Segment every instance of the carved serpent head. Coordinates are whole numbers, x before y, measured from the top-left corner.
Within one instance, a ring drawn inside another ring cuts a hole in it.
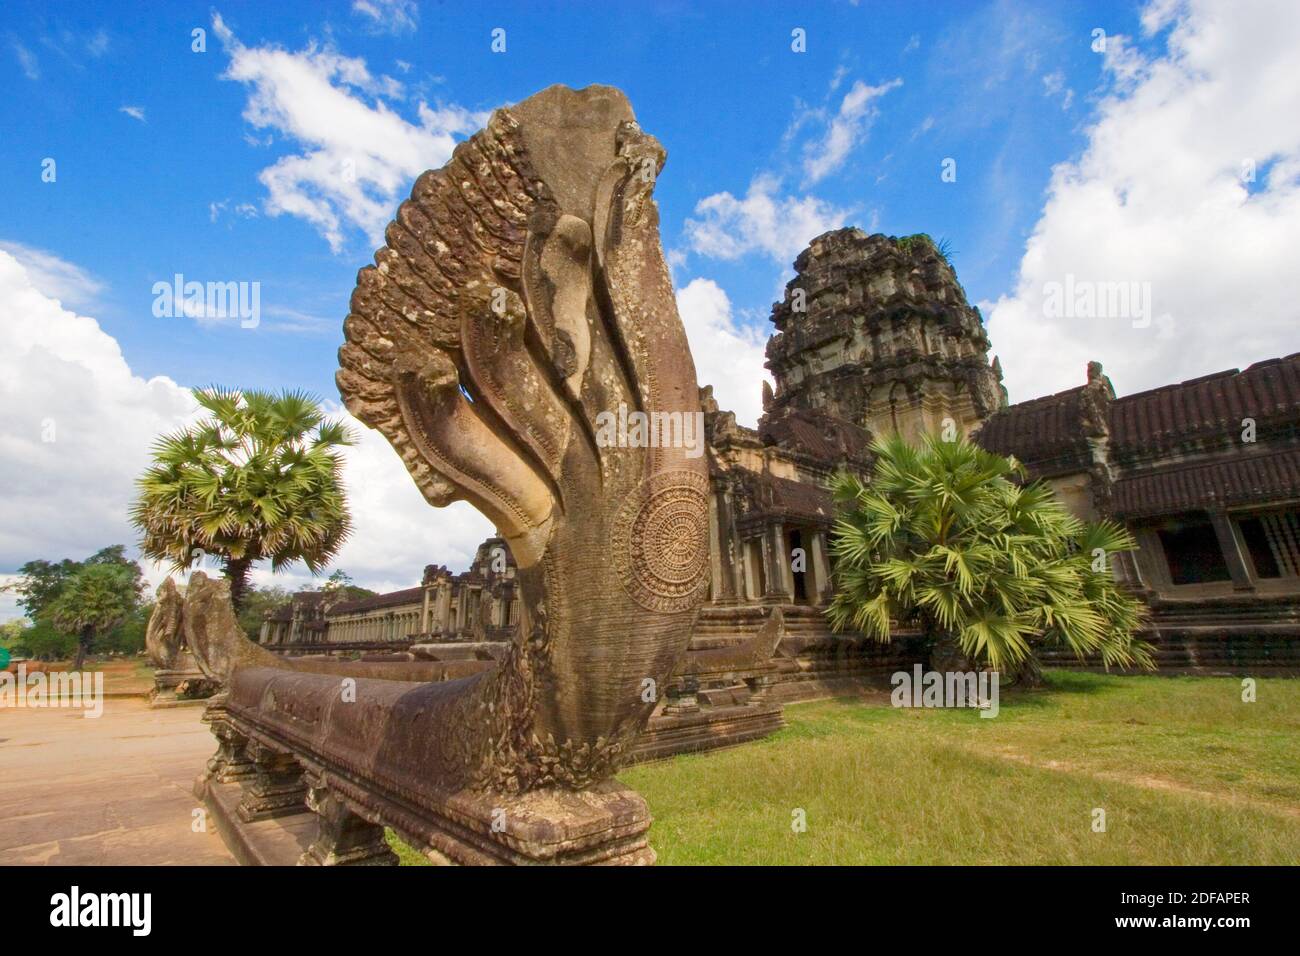
[[[507,539],[518,562],[523,609],[519,641],[492,679],[469,683],[456,719],[480,725],[450,732],[475,784],[524,788],[553,783],[583,786],[613,770],[654,707],[655,697],[685,645],[709,579],[708,478],[696,375],[662,252],[652,191],[666,155],[656,140],[639,130],[625,96],[608,86],[574,90],[556,86],[494,113],[486,128],[458,146],[447,166],[420,176],[370,266],[360,270],[336,380],[349,410],[387,437],[432,505],[465,499],[484,513]]]

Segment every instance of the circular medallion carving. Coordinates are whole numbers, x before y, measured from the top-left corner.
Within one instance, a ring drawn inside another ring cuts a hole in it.
[[[708,527],[708,478],[695,472],[671,471],[653,476],[645,481],[619,511],[614,530],[615,557],[623,585],[633,600],[648,610],[671,613],[695,607],[707,587],[710,557]]]

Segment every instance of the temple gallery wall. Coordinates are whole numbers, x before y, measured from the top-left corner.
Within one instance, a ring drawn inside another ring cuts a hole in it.
[[[800,255],[784,301],[774,305],[767,360],[777,388],[764,391],[764,413],[756,430],[741,426],[702,388],[709,468],[708,591],[690,646],[705,650],[739,643],[754,635],[772,605],[786,608],[786,636],[777,652],[779,696],[790,699],[832,691],[889,663],[850,638],[830,634],[821,616],[830,588],[831,500],[824,483],[838,468],[869,471],[871,437],[896,430],[912,436],[953,426],[992,451],[1016,456],[1081,518],[1114,517],[1133,529],[1142,549],[1117,569],[1153,606],[1152,639],[1163,669],[1181,671],[1296,670],[1300,618],[1300,354],[1117,398],[1099,363],[1080,370],[1082,383],[1045,397],[1008,406],[978,311],[969,305],[951,267],[925,238],[899,240],[847,228],[820,236]],[[283,653],[408,651],[412,645],[509,641],[519,623],[514,561],[504,538],[486,540],[464,573],[430,565],[418,587],[369,598],[332,603],[320,592],[301,593],[263,624],[260,642]]]
[[[204,712],[219,745],[194,787],[242,863],[393,864],[385,828],[431,859],[460,863],[653,863],[647,803],[614,775],[632,761],[750,741],[783,726],[783,703],[853,690],[920,658],[920,642],[901,632],[888,646],[829,632],[823,613],[832,590],[830,476],[840,469],[869,473],[873,435],[950,432],[1019,458],[1082,515],[1116,517],[1135,529],[1144,548],[1114,570],[1152,605],[1151,641],[1165,670],[1294,672],[1300,627],[1300,355],[1119,399],[1096,362],[1082,382],[1055,395],[1009,407],[981,320],[942,253],[924,236],[897,239],[846,228],[813,239],[774,314],[767,360],[775,381],[756,430],[740,426],[698,381],[662,252],[653,192],[666,155],[617,89],[553,87],[497,112],[442,168],[420,175],[354,290],[339,357],[338,387],[351,413],[386,437],[431,506],[468,500],[498,529],[463,573],[431,565],[416,588],[352,602],[301,593],[250,642],[238,626],[226,584],[195,571],[183,594],[163,588],[149,641],[175,672],[193,666],[218,689]],[[624,407],[703,419],[707,448],[599,442],[599,416]]]

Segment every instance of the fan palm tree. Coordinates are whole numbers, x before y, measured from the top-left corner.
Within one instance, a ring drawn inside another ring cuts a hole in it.
[[[190,566],[196,557],[212,556],[222,561],[236,609],[241,603],[252,564],[269,558],[275,571],[299,560],[317,574],[333,559],[350,530],[351,521],[341,481],[341,447],[355,443],[343,422],[327,420],[317,401],[302,392],[237,391],[212,388],[194,390],[195,399],[210,415],[193,426],[160,438],[153,449],[154,462],[138,481],[139,493],[131,518],[142,534],[141,553],[181,571]]]
[[[1085,523],[1069,514],[1044,483],[1019,484],[1011,479],[1024,475],[1020,465],[965,441],[948,442],[930,436],[917,448],[895,435],[873,444],[876,461],[869,484],[843,473],[832,482],[838,509],[833,545],[837,592],[827,613],[835,630],[856,630],[881,642],[889,642],[893,622],[918,624],[934,650],[954,647],[969,660],[1014,674],[1037,674],[1036,645],[1064,645],[1080,657],[1097,654],[1105,665],[1153,667],[1149,646],[1133,638],[1146,609],[1118,586],[1109,569],[1113,555],[1137,547],[1129,532],[1114,522]]]

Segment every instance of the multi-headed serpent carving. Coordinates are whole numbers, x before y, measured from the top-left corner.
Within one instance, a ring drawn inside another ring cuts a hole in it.
[[[660,246],[657,209],[650,196],[665,152],[638,128],[627,100],[614,89],[552,87],[513,107],[496,111],[485,129],[458,146],[446,167],[422,175],[386,233],[387,243],[357,278],[337,383],[351,412],[387,437],[432,505],[466,499],[491,519],[510,544],[519,566],[523,604],[521,636],[499,669],[441,686],[423,704],[430,717],[419,758],[434,762],[442,784],[516,791],[547,785],[585,786],[611,773],[654,708],[654,696],[686,644],[708,577],[708,477],[704,459],[675,447],[609,447],[597,439],[596,416],[621,406],[652,413],[695,414],[700,410],[695,372]]]

